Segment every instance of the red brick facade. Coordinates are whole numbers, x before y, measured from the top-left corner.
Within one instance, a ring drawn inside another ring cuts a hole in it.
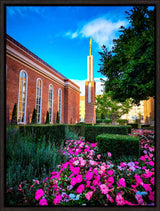
[[[32,114],[36,104],[36,82],[39,77],[42,82],[42,93],[41,100],[42,98],[41,111],[41,124],[45,123],[46,119],[46,114],[48,110],[49,90],[49,85],[52,84],[53,88],[53,112],[52,117],[53,119],[52,124],[56,123],[56,119],[58,108],[58,90],[61,89],[62,93],[62,102],[61,107],[62,111],[61,116],[61,123],[75,123],[79,122],[79,111],[80,91],[79,87],[71,81],[58,72],[27,49],[13,39],[7,35],[6,44],[6,113],[7,123],[11,122],[13,108],[15,103],[17,103],[17,116],[18,114],[18,104],[19,100],[18,97],[19,89],[20,73],[22,70],[26,72],[27,78],[26,106],[25,119],[24,125],[30,123],[32,116]]]
[[[95,81],[85,81],[85,122],[88,123],[96,123],[96,119],[95,104],[94,106],[95,101],[96,85]],[[88,91],[88,87],[90,82],[91,84],[91,102],[88,102],[88,96],[89,98]]]

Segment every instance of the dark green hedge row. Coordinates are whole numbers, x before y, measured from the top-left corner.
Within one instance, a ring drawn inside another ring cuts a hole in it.
[[[112,159],[119,158],[122,156],[134,156],[138,158],[140,155],[140,144],[139,137],[133,136],[123,135],[105,134],[101,134],[96,137],[97,145],[99,153],[100,153],[105,157],[107,152],[111,152],[112,154]]]
[[[129,125],[134,129],[138,129],[138,123],[130,123],[127,125]]]
[[[116,126],[106,125],[104,126],[97,125],[93,126],[86,126],[85,128],[85,132],[84,137],[85,135],[85,141],[92,142],[96,142],[96,136],[102,134],[106,133],[111,134],[117,134],[128,135],[130,127],[126,126]]]
[[[83,136],[84,138],[84,133],[86,125],[87,124],[65,124],[65,127],[69,129],[70,131],[74,133],[78,136]]]
[[[106,123],[107,124],[112,123],[112,120],[110,119],[98,119],[97,118],[96,123]]]
[[[58,124],[56,125],[33,125],[19,126],[20,135],[21,133],[23,136],[28,135],[32,136],[36,141],[44,139],[45,136],[45,140],[48,141],[55,142],[56,146],[60,146],[61,145],[61,141],[65,139],[65,125]]]
[[[115,121],[121,125],[124,125],[128,123],[128,120],[126,119],[118,119]]]

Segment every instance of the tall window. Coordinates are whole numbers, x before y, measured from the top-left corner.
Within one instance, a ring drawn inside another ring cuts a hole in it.
[[[27,75],[25,71],[21,71],[20,73],[19,84],[19,95],[18,100],[19,98],[18,105],[18,122],[21,123],[25,123],[26,113],[26,104],[27,88]]]
[[[49,85],[49,100],[48,104],[49,116],[50,124],[52,121],[53,107],[53,86],[51,85]]]
[[[42,83],[41,79],[37,79],[36,88],[36,103],[37,117],[37,123],[41,123],[41,104],[42,98],[41,100],[42,96]]]
[[[60,88],[58,91],[58,104],[59,118],[61,124],[61,113],[62,107],[61,109],[62,105],[62,92]]]

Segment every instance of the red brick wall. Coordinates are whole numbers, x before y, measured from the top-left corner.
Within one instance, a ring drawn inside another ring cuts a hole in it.
[[[61,88],[62,92],[62,110],[61,123],[70,123],[70,119],[72,118],[72,123],[75,123],[79,121],[79,92],[72,90],[74,89],[68,88],[64,88],[64,86],[41,74],[35,71],[31,68],[7,56],[6,61],[7,65],[6,86],[6,115],[7,123],[10,123],[12,111],[13,111],[14,104],[17,103],[17,109],[18,107],[18,101],[19,83],[19,79],[20,71],[23,70],[27,73],[28,77],[27,89],[26,120],[27,125],[29,122],[29,118],[32,114],[35,107],[36,89],[36,81],[39,77],[42,81],[42,97],[41,118],[41,123],[45,123],[46,114],[48,109],[49,86],[51,83],[53,86],[53,123],[56,123],[56,119],[58,107],[58,89]]]
[[[88,123],[92,123],[92,119],[93,119],[93,123],[96,123],[96,119],[95,104],[94,106],[95,100],[95,98],[96,94],[95,96],[96,90],[96,83],[93,81],[91,81],[91,103],[88,103],[88,83],[90,82],[86,81],[85,82],[85,122]]]

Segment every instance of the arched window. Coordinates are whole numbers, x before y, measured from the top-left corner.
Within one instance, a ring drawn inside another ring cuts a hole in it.
[[[37,123],[41,123],[41,111],[42,97],[42,83],[41,79],[37,79],[36,86],[36,103],[37,117]]]
[[[26,119],[26,107],[27,91],[27,76],[26,72],[22,70],[20,73],[19,84],[19,88],[18,103],[18,122],[21,123],[25,123]]]
[[[61,117],[62,103],[62,92],[60,88],[58,91],[58,106],[59,118],[60,124],[61,122]]]
[[[48,103],[49,117],[50,123],[52,123],[52,119],[53,109],[53,87],[50,83],[49,88],[49,96]]]

